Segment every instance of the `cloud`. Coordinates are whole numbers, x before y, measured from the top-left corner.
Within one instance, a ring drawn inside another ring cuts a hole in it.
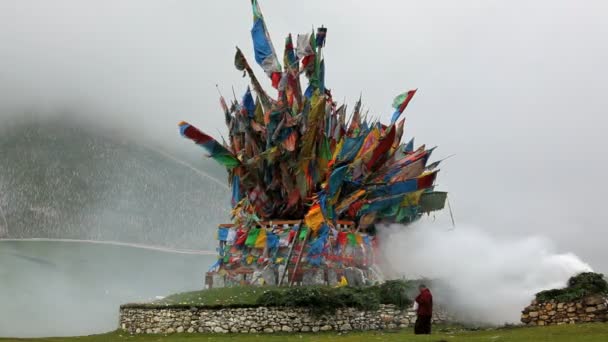
[[[546,289],[564,287],[569,277],[581,272],[592,270],[590,266],[572,253],[559,253],[551,242],[541,237],[529,236],[512,239],[498,239],[490,235],[487,229],[464,225],[452,230],[446,230],[443,226],[421,222],[412,227],[392,226],[382,230],[380,237],[385,260],[387,260],[392,276],[404,276],[411,279],[423,277],[437,280],[433,285],[433,292],[437,302],[445,304],[454,311],[458,319],[472,322],[498,324],[518,322],[520,312],[533,298],[535,293]]]

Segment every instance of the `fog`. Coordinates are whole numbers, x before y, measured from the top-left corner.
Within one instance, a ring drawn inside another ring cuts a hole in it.
[[[419,88],[406,113],[405,141],[415,135],[417,144],[438,145],[434,158],[457,155],[443,163],[436,189],[449,191],[457,229],[452,233],[442,233],[449,222],[445,217],[435,222],[426,218],[423,225],[397,241],[399,249],[424,253],[434,258],[419,271],[440,276],[447,254],[463,250],[459,233],[483,246],[483,252],[504,256],[511,266],[524,263],[523,254],[537,261],[520,269],[524,277],[535,277],[539,274],[558,274],[544,282],[512,281],[504,284],[525,285],[525,293],[564,280],[568,271],[586,263],[596,271],[608,272],[608,251],[605,247],[607,214],[603,199],[607,189],[608,155],[602,138],[607,128],[605,82],[608,77],[608,47],[604,40],[608,33],[608,3],[602,0],[472,1],[331,1],[313,0],[299,3],[274,0],[259,1],[278,51],[286,34],[310,32],[312,25],[328,27],[326,58],[326,82],[336,99],[345,99],[351,106],[361,93],[371,115],[389,121],[393,96],[407,89]],[[27,113],[33,119],[71,113],[69,120],[150,146],[159,146],[179,160],[199,150],[177,134],[176,122],[185,119],[216,137],[225,132],[215,85],[229,98],[233,87],[240,98],[248,83],[233,67],[234,46],[239,45],[253,65],[252,45],[250,39],[251,15],[248,1],[129,1],[109,0],[104,2],[0,0],[0,126]],[[468,256],[462,262],[477,262],[479,273],[505,279],[487,259]],[[573,253],[585,262],[576,261],[576,267],[539,263],[555,254],[570,260],[578,260],[566,253]],[[416,237],[437,227],[430,245]],[[463,270],[462,278],[477,280],[469,271]],[[254,66],[259,78],[266,84],[261,68]],[[416,265],[405,262],[404,271]],[[11,163],[4,158],[0,152],[0,163]],[[518,273],[509,267],[506,276]]]
[[[528,305],[535,293],[547,289],[564,287],[569,277],[580,272],[592,271],[591,267],[575,255],[568,252],[557,252],[552,243],[546,239],[538,236],[528,236],[510,239],[498,239],[488,234],[486,229],[464,225],[454,229],[426,222],[421,222],[408,229],[398,226],[393,226],[383,230],[380,237],[384,243],[384,256],[390,266],[390,274],[394,277],[404,276],[409,279],[428,278],[437,280],[432,283],[431,289],[434,294],[436,301],[446,306],[462,322],[481,324],[494,324],[515,323],[519,322],[521,309]]]
[[[388,121],[392,97],[405,89],[417,87],[419,91],[408,109],[405,139],[415,135],[418,142],[438,146],[436,158],[456,154],[444,167],[439,178],[439,187],[450,192],[457,221],[481,226],[497,237],[541,234],[554,240],[558,248],[572,250],[600,270],[608,270],[608,250],[602,248],[608,211],[603,210],[602,198],[608,187],[604,175],[608,170],[602,135],[607,127],[604,111],[608,104],[604,91],[608,72],[606,43],[608,6],[604,1],[442,1],[426,2],[402,1],[313,1],[300,4],[271,0],[260,2],[276,45],[280,46],[285,34],[308,32],[313,24],[329,26],[326,52],[327,83],[338,99],[345,98],[351,105],[361,92],[370,112]],[[49,2],[15,0],[0,2],[0,117],[20,114],[22,110],[44,114],[68,108],[76,111],[78,119],[124,131],[132,139],[161,145],[179,152],[196,148],[178,136],[175,122],[185,119],[215,135],[224,130],[215,89],[216,82],[227,97],[233,84],[239,97],[247,83],[233,67],[234,45],[242,47],[247,56],[252,56],[250,37],[251,16],[248,1],[212,2],[188,1],[128,1],[83,2],[62,0]]]
[[[202,273],[215,256],[180,254],[120,246],[70,242],[26,241],[0,241],[0,301],[2,305],[0,312],[0,337],[25,337],[86,335],[111,331],[117,328],[119,305],[130,302],[149,301],[168,294],[199,289],[202,285]]]

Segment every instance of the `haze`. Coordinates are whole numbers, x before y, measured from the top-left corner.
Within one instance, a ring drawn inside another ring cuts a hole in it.
[[[608,251],[605,247],[608,213],[603,202],[607,187],[608,158],[602,137],[607,128],[605,82],[608,77],[608,21],[608,4],[604,1],[326,1],[293,2],[265,0],[260,1],[277,49],[281,52],[284,35],[310,32],[312,25],[329,27],[326,52],[327,84],[337,99],[345,98],[351,106],[362,91],[365,107],[385,121],[390,118],[392,97],[407,89],[420,88],[407,110],[406,139],[414,135],[417,142],[440,146],[434,158],[457,154],[443,164],[438,187],[448,191],[457,226],[471,224],[497,239],[537,235],[552,240],[560,252],[574,252],[598,271],[608,272]],[[73,120],[119,132],[134,140],[162,146],[178,154],[197,148],[178,136],[176,122],[186,119],[216,137],[224,130],[215,84],[230,98],[232,85],[240,98],[248,83],[233,67],[234,45],[240,46],[253,64],[250,39],[251,17],[248,1],[105,1],[101,2],[0,0],[0,124],[25,113],[45,116],[68,111],[78,113]],[[262,70],[256,66],[258,77],[263,78]],[[444,214],[438,219],[447,222]]]

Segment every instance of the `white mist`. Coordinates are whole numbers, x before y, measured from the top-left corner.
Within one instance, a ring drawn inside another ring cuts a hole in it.
[[[394,277],[404,276],[409,279],[424,278],[435,279],[432,290],[436,301],[448,305],[462,321],[473,323],[490,324],[518,323],[521,310],[532,300],[535,293],[541,290],[565,286],[569,277],[580,272],[591,271],[591,267],[572,253],[557,253],[549,241],[539,237],[523,237],[516,239],[498,239],[475,227],[463,226],[450,230],[430,224],[418,223],[406,228],[402,226],[393,225],[380,230],[381,245],[388,275]]]

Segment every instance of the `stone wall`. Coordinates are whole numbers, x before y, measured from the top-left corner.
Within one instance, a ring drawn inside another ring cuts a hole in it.
[[[342,331],[361,330],[375,330],[404,328],[414,324],[416,317],[412,310],[401,310],[392,305],[381,305],[378,310],[368,311],[363,311],[351,308],[339,309],[333,314],[317,316],[311,314],[308,309],[298,308],[271,307],[214,309],[195,307],[189,307],[155,308],[135,304],[120,306],[120,328],[131,333],[191,333],[259,333],[292,332]],[[436,308],[433,319],[435,323],[447,322],[450,318],[440,308]]]
[[[521,322],[528,325],[552,325],[571,324],[589,322],[604,322],[608,321],[608,298],[600,296],[590,296],[580,300],[569,302],[557,302],[554,300],[547,302],[541,302],[534,301],[522,311]]]

